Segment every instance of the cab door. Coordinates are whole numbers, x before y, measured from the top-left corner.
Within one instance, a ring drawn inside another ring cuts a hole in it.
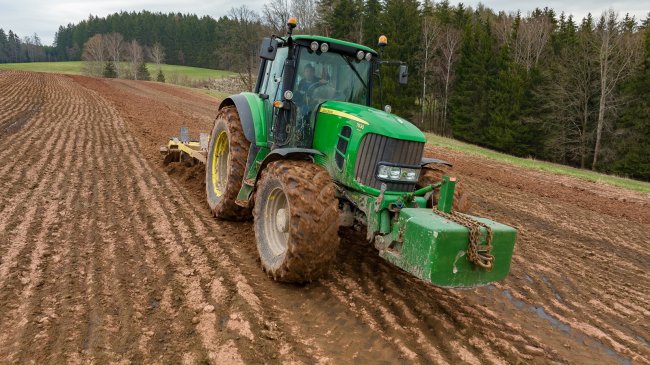
[[[272,135],[272,127],[275,122],[277,115],[276,110],[274,110],[273,103],[277,100],[282,100],[283,91],[282,89],[282,85],[285,61],[288,56],[288,47],[278,48],[275,60],[266,62],[265,73],[263,81],[259,91],[260,95],[264,100],[265,115],[267,116],[266,134],[268,143],[273,140]]]

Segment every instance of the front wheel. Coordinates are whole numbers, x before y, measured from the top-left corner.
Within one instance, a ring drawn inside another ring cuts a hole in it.
[[[315,280],[325,274],[334,258],[339,244],[338,230],[339,226],[338,203],[335,193],[335,188],[327,171],[321,167],[305,161],[277,161],[271,163],[263,172],[257,188],[253,213],[256,241],[262,265],[267,274],[276,280],[286,282],[306,282]]]
[[[440,182],[445,175],[449,176],[449,175],[453,176],[452,168],[446,165],[438,164],[430,164],[422,168],[418,182],[416,184],[416,188],[421,188],[428,185]],[[454,211],[457,211],[463,213],[468,213],[471,208],[470,194],[465,190],[462,182],[457,182],[454,192],[454,198],[452,207]],[[436,190],[433,196],[427,202],[427,207],[431,208],[436,204],[439,199],[439,190]]]

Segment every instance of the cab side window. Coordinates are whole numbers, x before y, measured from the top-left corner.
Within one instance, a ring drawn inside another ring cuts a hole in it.
[[[282,91],[282,78],[285,61],[288,55],[288,47],[278,48],[275,60],[271,63],[270,67],[267,65],[267,75],[265,75],[265,81],[263,86],[261,89],[263,93],[268,95],[271,102],[281,99]]]

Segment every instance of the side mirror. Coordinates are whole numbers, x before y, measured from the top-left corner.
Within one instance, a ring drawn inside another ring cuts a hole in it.
[[[276,39],[269,37],[265,37],[262,41],[260,51],[260,58],[271,61],[275,59],[278,47],[278,43]]]
[[[399,84],[403,85],[407,84],[408,78],[408,66],[404,64],[403,64],[399,66],[399,73],[398,78]]]

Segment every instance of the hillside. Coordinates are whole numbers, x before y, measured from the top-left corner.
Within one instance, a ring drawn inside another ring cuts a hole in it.
[[[0,64],[0,69],[11,70],[17,70],[39,72],[47,72],[69,74],[83,74],[83,62],[79,61],[64,61],[62,62],[44,62],[18,63]],[[162,64],[161,68],[164,74],[169,75],[175,74],[186,77],[192,80],[219,79],[223,77],[235,75],[234,73],[227,71],[176,65]],[[150,63],[146,65],[153,75],[157,65]]]
[[[478,146],[466,143],[450,138],[439,136],[432,134],[427,134],[428,141],[435,146],[442,147],[454,151],[458,151],[468,155],[476,155],[500,162],[519,167],[534,170],[551,173],[561,176],[570,176],[581,180],[620,187],[646,193],[650,193],[650,183],[618,176],[605,174],[583,169],[580,169],[530,158],[523,158],[517,157]]]

